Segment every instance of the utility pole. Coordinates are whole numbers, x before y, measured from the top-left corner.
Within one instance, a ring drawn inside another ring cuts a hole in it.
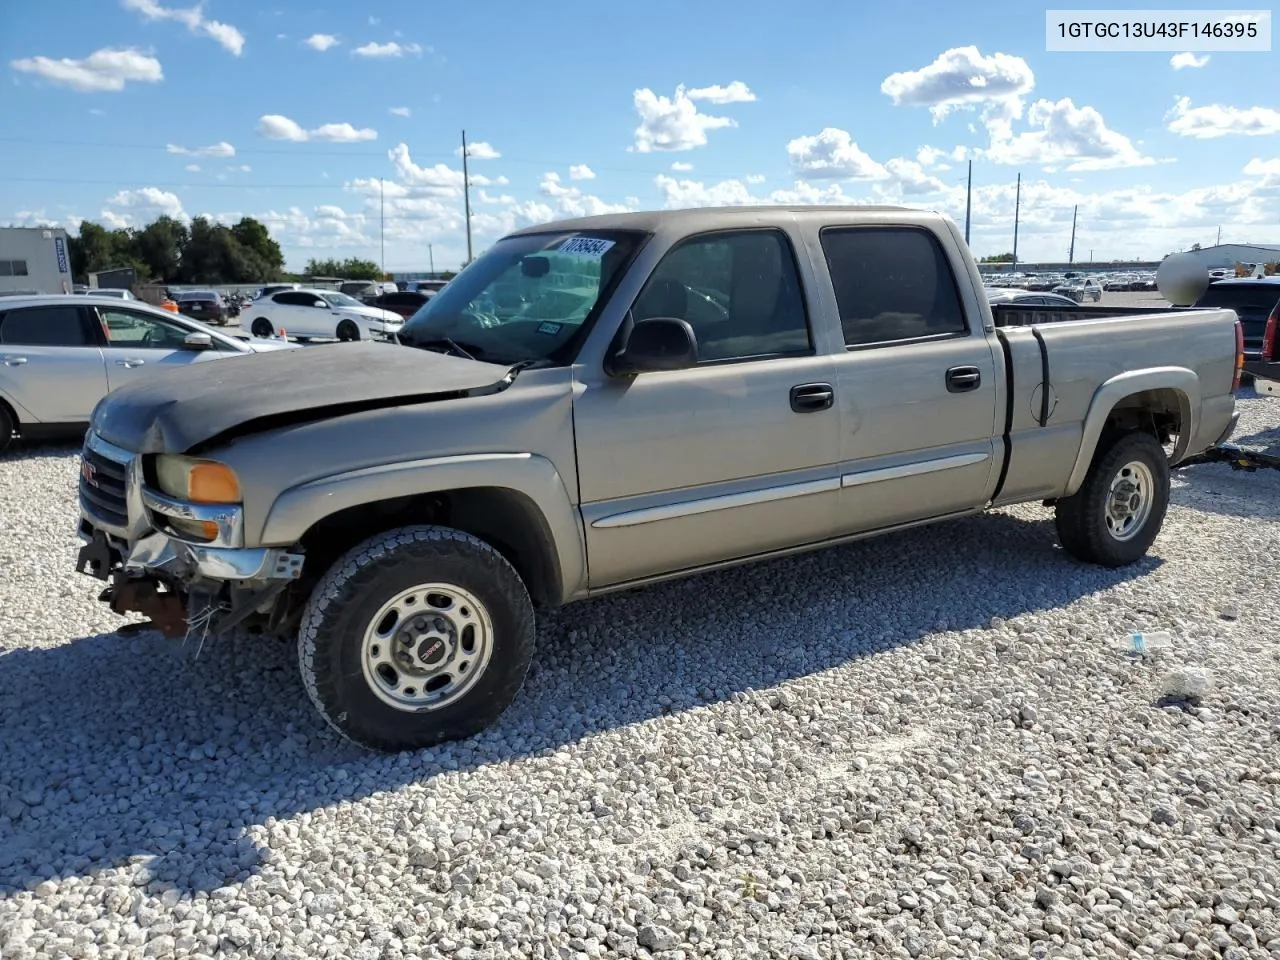
[[[1018,233],[1020,210],[1020,172],[1017,177],[1016,195],[1015,202],[1015,218],[1013,240],[1013,259],[1011,269],[1015,269],[1018,261],[1017,256]]]
[[[966,245],[969,245],[970,239],[971,205],[972,177],[972,160],[968,160],[968,174],[966,198],[965,239]]]
[[[1217,233],[1217,239],[1215,245],[1221,245],[1221,226],[1219,226]]]
[[[1074,245],[1076,233],[1076,229],[1078,209],[1078,204],[1073,209],[1073,219],[1068,261],[1070,265],[1074,263]]]
[[[435,273],[434,269],[433,246],[432,244],[428,244],[430,271],[433,277]]]
[[[468,152],[465,132],[465,128],[462,132],[462,160],[464,179],[464,197],[466,228],[467,250],[467,265],[471,262],[473,253],[472,246],[471,211],[469,197]]]
[[[379,178],[380,190],[380,234],[381,256],[381,267],[384,277],[386,273],[385,264],[385,205],[384,182],[383,178]]]

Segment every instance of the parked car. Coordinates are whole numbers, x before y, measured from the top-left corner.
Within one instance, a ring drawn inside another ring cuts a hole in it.
[[[1068,298],[1077,303],[1083,302],[1087,300],[1096,302],[1101,299],[1103,291],[1098,281],[1092,278],[1085,278],[1070,281],[1056,286],[1051,290],[1053,294]]]
[[[7,298],[0,302],[0,452],[18,435],[25,439],[84,433],[94,406],[110,390],[200,361],[241,356],[281,348],[280,342],[246,343],[188,319],[158,309],[140,301],[127,302],[90,293]]]
[[[404,289],[411,292],[420,292],[433,294],[441,290],[448,284],[449,280],[432,279],[407,281]]]
[[[534,654],[535,610],[651,582],[1024,502],[1053,503],[1060,543],[1071,557],[1114,568],[1143,558],[1161,528],[1170,493],[1170,466],[1228,436],[1234,425],[1239,327],[1231,310],[1160,312],[1017,327],[984,300],[967,244],[950,218],[900,208],[732,207],[596,216],[520,229],[493,244],[398,332],[399,348],[370,344],[308,349],[116,392],[98,408],[83,451],[86,465],[140,478],[139,497],[81,501],[79,569],[109,583],[101,596],[114,612],[140,611],[174,636],[186,633],[188,602],[200,605],[202,636],[243,628],[297,637],[300,670],[312,703],[338,732],[372,749],[418,748],[471,734],[494,722],[516,695]]]
[[[432,298],[434,292],[406,292],[386,293],[375,299],[373,305],[380,308],[391,311],[404,318],[411,317]]]
[[[94,296],[107,297],[111,297],[129,301],[137,301],[140,299],[134,295],[131,290],[120,288],[97,288],[86,292]]]
[[[174,298],[180,313],[191,318],[223,326],[228,323],[228,311],[222,298],[215,290],[188,290],[175,293]]]
[[[281,291],[296,290],[302,289],[302,284],[293,282],[291,283],[277,283],[267,284],[259,290],[254,298],[255,300],[270,296]]]
[[[1047,306],[1070,307],[1076,306],[1077,301],[1067,297],[1052,293],[1045,293],[1035,292],[1029,289],[1006,288],[998,290],[987,289],[985,292],[990,303],[1019,304],[1026,306]]]
[[[361,280],[357,281],[344,281],[339,288],[339,292],[371,305],[377,298],[383,295],[398,292],[398,288],[394,282],[383,282],[368,280]]]
[[[1253,360],[1261,359],[1264,335],[1269,315],[1273,315],[1280,300],[1280,276],[1256,278],[1224,279],[1212,282],[1194,305],[1198,308],[1220,308],[1234,310],[1242,323],[1246,359]]]
[[[346,341],[374,339],[387,340],[400,328],[404,318],[389,310],[370,306],[340,292],[317,289],[284,290],[255,301],[241,317],[240,328],[260,338],[286,335],[302,339],[331,338]]]

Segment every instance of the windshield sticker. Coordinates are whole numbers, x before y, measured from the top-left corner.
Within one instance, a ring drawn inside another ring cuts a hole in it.
[[[612,240],[582,236],[574,236],[563,242],[556,250],[560,253],[595,258],[601,258],[616,243]]]
[[[559,333],[563,324],[548,321],[540,324],[537,329],[538,332],[543,334],[554,335]]]

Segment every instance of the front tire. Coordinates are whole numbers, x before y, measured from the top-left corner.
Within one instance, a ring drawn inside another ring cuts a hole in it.
[[[1158,439],[1147,433],[1136,432],[1117,436],[1104,446],[1100,445],[1081,488],[1072,496],[1056,501],[1055,520],[1060,542],[1068,553],[1085,562],[1116,568],[1134,563],[1146,554],[1162,527],[1170,496],[1170,470],[1167,456]]]
[[[352,342],[359,341],[361,337],[359,328],[353,321],[345,320],[338,324],[336,331],[337,340],[344,342]]]
[[[467,533],[441,526],[410,526],[377,535],[356,546],[335,562],[316,586],[304,610],[298,641],[300,672],[312,702],[331,727],[360,746],[388,752],[422,748],[472,735],[491,725],[513,701],[527,674],[536,638],[533,605],[519,574],[494,547]]]
[[[12,445],[17,424],[5,403],[0,402],[0,454],[4,454]]]

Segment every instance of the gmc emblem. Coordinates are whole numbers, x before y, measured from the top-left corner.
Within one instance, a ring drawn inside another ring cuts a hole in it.
[[[96,475],[96,469],[93,464],[82,460],[81,469],[81,475],[84,482],[90,486],[97,488],[99,485]]]

